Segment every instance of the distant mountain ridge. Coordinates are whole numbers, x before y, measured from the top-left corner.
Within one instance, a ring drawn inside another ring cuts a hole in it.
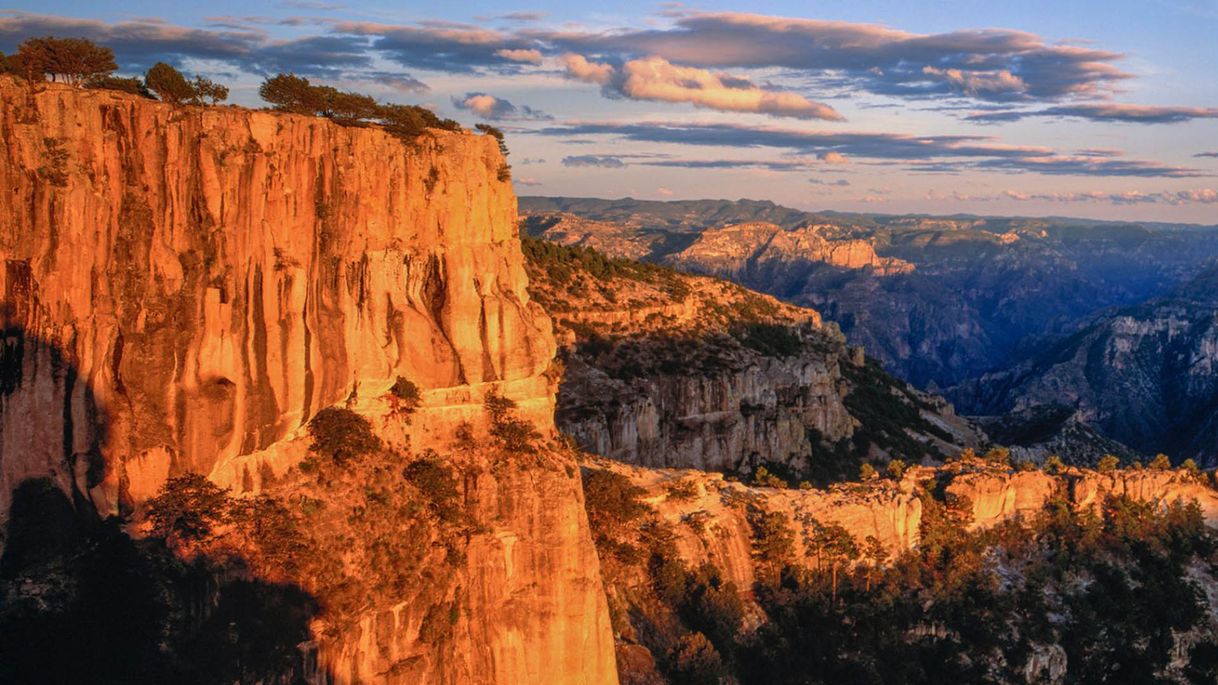
[[[565,244],[590,246],[608,254],[668,264],[690,272],[725,277],[796,304],[812,307],[840,326],[851,343],[861,345],[897,375],[923,388],[949,387],[991,371],[1005,369],[1039,350],[1041,339],[1071,333],[1099,311],[1161,296],[1193,276],[1207,260],[1218,257],[1218,230],[1190,225],[1108,223],[1021,218],[957,216],[893,216],[799,211],[764,201],[743,200],[659,201],[521,197],[523,228],[530,234]],[[819,249],[773,250],[774,236],[795,244],[812,225],[824,243]],[[826,253],[859,248],[875,253],[874,265],[825,259]],[[727,239],[725,227],[770,224],[775,230],[738,230]],[[903,263],[913,267],[894,269],[883,266]],[[722,259],[729,251],[744,258]]]

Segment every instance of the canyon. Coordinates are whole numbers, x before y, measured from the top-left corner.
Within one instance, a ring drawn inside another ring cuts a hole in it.
[[[672,531],[667,557],[693,567],[713,567],[746,598],[749,635],[765,627],[758,582],[778,560],[759,554],[758,511],[786,520],[796,558],[807,558],[811,521],[840,526],[859,543],[872,537],[889,562],[918,549],[930,506],[960,505],[974,531],[1034,517],[1056,500],[1090,513],[1117,496],[1157,508],[1194,501],[1205,524],[1218,525],[1218,494],[1210,475],[1179,469],[1039,471],[977,456],[991,441],[947,402],[894,377],[821,313],[723,280],[520,237],[516,203],[492,136],[436,131],[405,141],[373,126],[341,126],[326,119],[227,107],[170,106],[134,96],[47,83],[32,87],[0,76],[0,189],[10,201],[0,216],[4,331],[0,357],[0,505],[11,526],[0,576],[0,620],[24,611],[54,613],[86,590],[63,572],[89,552],[46,562],[27,547],[113,527],[118,540],[195,582],[158,581],[155,594],[173,596],[172,617],[154,625],[160,652],[170,623],[192,630],[218,621],[227,641],[242,643],[249,625],[226,615],[231,588],[274,588],[276,598],[309,595],[299,643],[280,645],[292,662],[263,680],[318,683],[608,683],[646,681],[670,655],[640,650],[645,630],[631,623],[632,593],[650,581],[597,536],[594,474],[611,473],[638,490],[647,522],[624,531],[635,539]],[[636,257],[662,244],[729,276],[747,271],[749,250],[732,252],[742,234],[771,245],[781,265],[810,249],[817,263],[870,280],[921,277],[924,266],[875,240],[821,225],[788,235],[775,228],[800,218],[775,205],[757,205],[766,225],[744,223],[731,203],[712,210],[738,227],[693,240],[631,241],[618,255]],[[152,505],[163,506],[182,484],[222,497],[232,512],[204,542],[172,535],[157,543]],[[357,457],[319,449],[320,417],[338,417],[345,436],[376,444]],[[835,484],[819,488],[762,480],[763,469]],[[860,474],[860,464],[896,465],[914,462],[891,478]],[[298,546],[278,557],[262,544],[281,537]],[[269,525],[284,519],[305,531],[299,539]],[[31,493],[56,505],[31,509]],[[81,640],[76,657],[101,648]]]

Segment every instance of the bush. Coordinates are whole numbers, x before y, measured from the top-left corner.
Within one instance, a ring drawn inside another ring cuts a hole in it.
[[[719,682],[724,673],[722,661],[718,652],[708,638],[698,631],[681,637],[669,656],[670,666],[669,670],[674,684],[700,685]]]
[[[900,459],[892,459],[885,468],[885,474],[891,479],[895,481],[901,480],[907,467],[906,463]]]
[[[859,480],[865,482],[873,480],[878,477],[878,473],[874,467],[869,463],[865,463],[860,467],[859,476]]]
[[[1063,473],[1066,467],[1064,463],[1060,457],[1056,455],[1052,455],[1046,459],[1043,465],[1043,471],[1051,475],[1057,475]]]
[[[1154,458],[1149,464],[1149,469],[1160,471],[1166,471],[1171,469],[1171,464],[1170,459],[1167,455],[1160,453],[1154,457]]]
[[[181,542],[197,542],[210,537],[216,526],[225,520],[229,511],[229,499],[226,492],[201,475],[192,473],[166,481],[158,495],[147,503],[146,518],[151,524],[151,535],[164,539],[175,539]]]
[[[48,77],[53,81],[62,81],[69,84],[79,86],[90,80],[107,76],[117,69],[112,50],[82,38],[72,38],[60,39],[48,36],[28,39],[19,45],[17,53],[9,59],[10,68],[30,81],[42,80]]]
[[[1119,465],[1119,458],[1110,454],[1105,454],[1098,460],[1096,468],[1099,473],[1112,473],[1116,471]]]
[[[516,403],[512,400],[493,391],[487,395],[484,401],[484,408],[491,418],[490,434],[497,439],[505,450],[519,453],[532,452],[534,448],[533,441],[541,437],[530,423],[515,416]]]
[[[191,84],[194,90],[196,100],[204,103],[213,105],[227,100],[229,93],[229,89],[225,86],[214,82],[204,77],[196,75],[195,79]]]
[[[329,458],[334,464],[341,465],[355,458],[378,451],[383,447],[380,439],[373,433],[371,425],[365,418],[346,408],[328,407],[318,412],[309,422],[308,430],[312,438],[311,450],[315,453]]]
[[[459,495],[456,481],[451,469],[438,458],[433,457],[420,459],[409,464],[402,471],[403,477],[416,488],[427,501],[431,510],[443,521],[454,521],[459,518],[460,510],[458,506]]]
[[[398,376],[389,391],[393,398],[393,402],[397,410],[404,413],[409,414],[413,413],[421,403],[421,392],[417,385],[404,377]]]

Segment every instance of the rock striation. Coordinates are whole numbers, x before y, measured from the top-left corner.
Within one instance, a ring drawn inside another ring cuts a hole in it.
[[[547,421],[552,401],[543,375],[555,352],[547,317],[529,298],[516,234],[514,197],[508,184],[495,178],[502,161],[493,140],[472,134],[434,132],[409,145],[373,128],[342,128],[322,119],[227,108],[177,108],[102,91],[81,91],[50,85],[33,94],[9,79],[0,82],[0,183],[8,208],[0,216],[5,337],[0,368],[5,379],[0,406],[0,494],[26,476],[53,473],[65,486],[72,482],[103,514],[155,490],[169,473],[210,472],[232,458],[266,448],[297,428],[318,410],[356,393],[381,395],[399,375],[429,391],[498,383],[538,421]]]
[[[548,436],[553,434],[555,345],[548,316],[529,297],[510,184],[497,177],[503,159],[494,140],[468,133],[431,132],[407,143],[373,127],[342,127],[323,119],[223,107],[174,107],[126,95],[46,83],[33,90],[0,76],[0,248],[4,327],[0,350],[0,504],[6,512],[11,489],[25,478],[49,476],[72,494],[81,513],[126,514],[172,476],[193,471],[240,492],[267,488],[306,455],[305,423],[321,409],[341,402],[372,419],[382,437],[404,451],[450,446],[455,428],[465,423],[484,436],[483,399],[492,390],[515,402],[517,412]],[[333,626],[306,649],[309,663],[296,674],[327,683],[613,683],[617,681],[608,615],[579,485],[568,453],[553,453],[558,465],[537,474],[520,465],[480,475],[463,484],[472,512],[487,523],[465,538],[465,562],[424,570],[464,590],[451,598],[454,635],[433,645],[420,633],[421,607],[390,597],[375,601],[354,625]],[[422,402],[406,429],[388,430],[384,394],[399,376],[419,386]]]

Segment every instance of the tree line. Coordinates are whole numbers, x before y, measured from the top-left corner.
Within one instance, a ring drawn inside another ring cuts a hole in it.
[[[59,38],[48,36],[30,38],[19,44],[15,53],[7,56],[0,52],[0,72],[19,77],[32,85],[47,81],[65,83],[78,88],[115,90],[155,99],[174,105],[214,105],[226,101],[230,92],[227,87],[200,75],[189,78],[171,64],[157,62],[141,77],[115,76],[119,68],[112,50],[84,38]],[[463,130],[457,121],[440,117],[423,106],[381,103],[368,95],[310,83],[309,79],[292,74],[281,73],[264,80],[258,94],[277,111],[324,117],[344,126],[378,125],[391,134],[403,139],[413,139],[430,128],[454,131]],[[478,124],[477,130],[496,139],[503,154],[507,155],[503,132],[493,126]],[[501,181],[510,178],[510,168],[505,163],[500,170]]]

